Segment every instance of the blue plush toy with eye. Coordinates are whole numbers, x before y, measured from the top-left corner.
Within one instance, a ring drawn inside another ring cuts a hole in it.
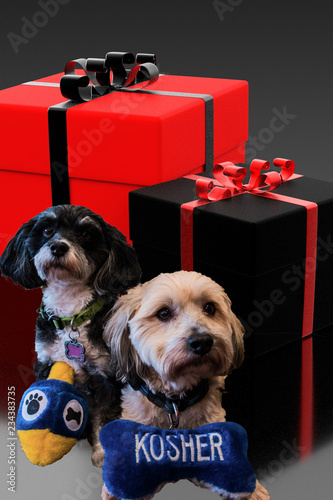
[[[23,395],[19,408],[17,418],[18,435],[24,452],[29,460],[34,464],[42,466],[48,465],[58,460],[70,450],[81,436],[86,426],[88,413],[88,406],[84,398],[73,385],[74,381],[74,369],[65,362],[56,362],[52,367],[48,379],[34,383]]]

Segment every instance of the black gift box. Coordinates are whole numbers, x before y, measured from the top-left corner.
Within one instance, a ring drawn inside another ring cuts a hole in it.
[[[209,276],[224,287],[232,302],[234,311],[246,328],[245,339],[247,354],[259,354],[302,337],[305,273],[307,217],[307,208],[292,203],[267,198],[250,193],[246,193],[194,208],[193,213],[193,269]],[[195,193],[195,180],[183,178],[132,191],[129,196],[130,218],[130,235],[142,266],[144,282],[163,272],[173,272],[181,269],[181,223],[180,211],[182,204],[198,199]],[[316,203],[318,207],[317,253],[313,332],[333,323],[333,184],[302,176],[282,183],[273,193]],[[206,177],[213,177],[211,173],[199,174]],[[315,265],[307,255],[310,267]]]

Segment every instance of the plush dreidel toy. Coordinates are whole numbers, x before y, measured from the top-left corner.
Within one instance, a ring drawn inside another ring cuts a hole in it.
[[[74,381],[74,369],[65,362],[56,362],[51,369],[48,379],[34,383],[23,395],[19,408],[17,418],[18,435],[22,448],[31,463],[42,466],[51,464],[58,460],[68,453],[81,436],[87,423],[88,406],[84,398],[73,385]]]
[[[109,494],[121,499],[132,500],[152,495],[168,482],[175,482],[181,479],[188,479],[201,487],[209,489],[228,499],[243,500],[249,498],[255,489],[256,483],[254,472],[247,458],[247,433],[239,424],[227,422],[209,424],[195,429],[177,430],[163,430],[159,428],[143,425],[127,420],[117,420],[107,424],[100,432],[100,439],[105,452],[103,471],[104,482]]]

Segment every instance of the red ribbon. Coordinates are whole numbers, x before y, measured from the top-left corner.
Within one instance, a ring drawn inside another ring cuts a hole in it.
[[[311,453],[313,445],[314,417],[314,399],[313,376],[313,338],[311,336],[302,340],[301,381],[300,408],[300,426],[299,431],[300,453],[301,460],[308,458]]]
[[[268,161],[261,160],[257,159],[253,160],[250,166],[250,179],[248,184],[242,184],[247,173],[247,169],[243,167],[238,167],[230,162],[224,162],[216,164],[213,170],[214,180],[198,176],[196,183],[196,195],[202,199],[212,201],[216,201],[247,192],[251,192],[254,194],[273,190],[278,187],[285,181],[293,176],[295,168],[294,162],[290,160],[280,158],[276,158],[273,162],[275,166],[281,167],[281,172],[272,171],[262,175],[261,170],[268,170],[270,166]]]
[[[307,209],[306,245],[305,275],[302,338],[312,334],[313,328],[315,284],[318,208],[315,203],[270,192],[286,181],[302,177],[294,173],[295,166],[293,161],[277,157],[272,164],[281,168],[281,172],[273,171],[261,174],[262,170],[267,171],[269,167],[269,162],[257,159],[253,160],[250,166],[250,179],[248,184],[242,184],[247,172],[246,168],[236,166],[230,162],[216,164],[213,171],[214,179],[207,178],[195,175],[184,176],[196,181],[196,193],[199,199],[191,202],[185,203],[181,206],[181,269],[189,271],[193,270],[193,211],[196,207],[246,193],[256,195],[303,206]]]

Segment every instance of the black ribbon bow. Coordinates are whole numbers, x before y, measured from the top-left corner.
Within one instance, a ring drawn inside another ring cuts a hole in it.
[[[156,65],[156,54],[139,53],[135,55],[129,52],[108,52],[104,59],[99,58],[77,59],[68,62],[65,67],[65,75],[61,78],[60,87],[63,96],[70,100],[85,102],[117,90],[121,90],[140,83],[142,88],[157,80],[159,76],[159,71]],[[84,75],[76,74],[76,69],[80,69],[84,71]],[[128,65],[135,66],[128,69]]]

